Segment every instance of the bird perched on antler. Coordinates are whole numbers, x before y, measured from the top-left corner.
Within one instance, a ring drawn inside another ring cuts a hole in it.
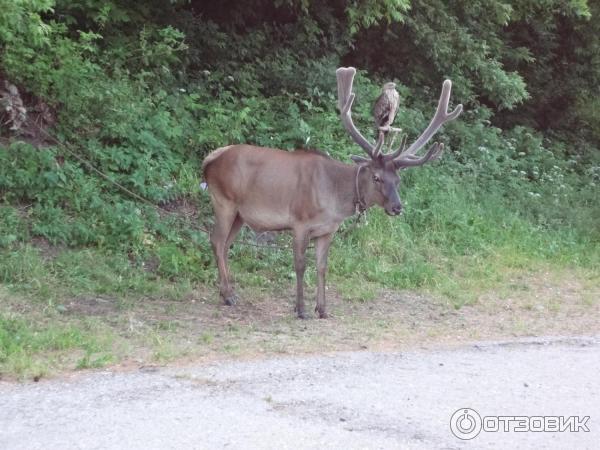
[[[373,114],[378,132],[387,135],[391,130],[396,131],[400,131],[391,127],[396,115],[399,105],[399,95],[395,88],[395,83],[391,82],[383,84],[382,92],[374,104]]]

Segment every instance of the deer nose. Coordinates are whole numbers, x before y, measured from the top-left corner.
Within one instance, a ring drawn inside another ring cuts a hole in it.
[[[402,204],[398,203],[392,205],[385,208],[386,213],[391,216],[395,216],[401,214],[403,209]]]
[[[402,205],[399,204],[392,207],[392,211],[393,215],[398,215],[402,213]]]

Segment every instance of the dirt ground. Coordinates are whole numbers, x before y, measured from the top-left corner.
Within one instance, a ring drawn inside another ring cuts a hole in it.
[[[450,348],[470,342],[540,336],[600,336],[600,284],[595,276],[579,272],[552,270],[509,274],[496,289],[481,289],[474,301],[458,308],[445,298],[428,292],[378,290],[369,301],[350,300],[335,289],[335,283],[331,283],[327,295],[330,319],[298,320],[293,313],[294,291],[293,286],[239,289],[240,301],[236,307],[223,306],[214,288],[198,287],[179,299],[136,298],[126,299],[104,296],[82,296],[63,301],[61,312],[48,316],[41,312],[38,304],[14,297],[2,304],[4,309],[35,320],[40,324],[74,324],[81,329],[91,329],[100,346],[96,354],[86,355],[82,349],[69,349],[38,355],[30,370],[14,375],[20,379],[34,379],[60,376],[81,368],[82,360],[90,368],[110,367],[120,371],[136,370],[141,367],[178,366],[226,360],[250,360],[282,355],[305,355],[357,350],[386,351]],[[313,303],[312,288],[307,290],[307,308]],[[9,371],[2,379],[12,379]]]
[[[100,317],[134,345],[120,364],[124,368],[178,361],[179,365],[202,360],[252,358],[276,354],[303,354],[355,350],[399,350],[456,345],[470,341],[546,335],[596,335],[600,333],[600,284],[571,273],[539,272],[525,276],[516,274],[500,289],[482,292],[477,301],[457,309],[447,301],[427,293],[380,291],[375,299],[363,302],[345,300],[332,287],[328,292],[328,304],[332,317],[327,320],[297,320],[293,313],[293,292],[291,288],[280,292],[241,290],[241,300],[236,307],[228,307],[220,304],[214,291],[197,290],[180,301],[148,300],[124,307],[107,298],[79,298],[66,305],[68,314]],[[149,338],[155,342],[151,349],[146,345]]]

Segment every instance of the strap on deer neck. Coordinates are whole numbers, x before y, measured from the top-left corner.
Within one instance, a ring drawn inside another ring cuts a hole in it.
[[[361,170],[364,166],[359,163],[357,170],[355,178],[355,196],[356,194],[355,203],[355,212],[358,216],[359,219],[367,208],[366,204],[362,198],[361,198],[359,186],[359,178]]]

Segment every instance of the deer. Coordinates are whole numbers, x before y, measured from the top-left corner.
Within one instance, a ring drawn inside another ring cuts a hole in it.
[[[356,68],[343,66],[336,71],[339,110],[342,124],[353,141],[365,152],[366,156],[350,156],[354,164],[343,163],[317,151],[307,150],[288,151],[245,144],[237,144],[216,149],[207,155],[202,164],[203,177],[207,184],[214,213],[214,224],[210,239],[218,269],[219,295],[225,305],[236,305],[238,298],[231,282],[228,264],[228,251],[244,223],[257,232],[272,231],[291,231],[293,238],[293,252],[296,277],[296,294],[295,311],[299,319],[309,318],[305,309],[304,292],[305,254],[310,241],[314,241],[317,273],[316,312],[321,320],[328,317],[325,291],[329,249],[336,232],[346,218],[359,214],[376,205],[383,208],[390,217],[402,214],[403,206],[399,196],[400,171],[407,168],[421,166],[440,157],[445,145],[435,142],[421,157],[417,153],[444,124],[457,118],[463,110],[460,104],[450,113],[448,109],[452,83],[445,79],[434,116],[422,134],[408,148],[404,137],[398,148],[386,153],[382,152],[384,133],[380,133],[375,142],[369,142],[353,124],[352,109],[355,98],[353,85]]]

